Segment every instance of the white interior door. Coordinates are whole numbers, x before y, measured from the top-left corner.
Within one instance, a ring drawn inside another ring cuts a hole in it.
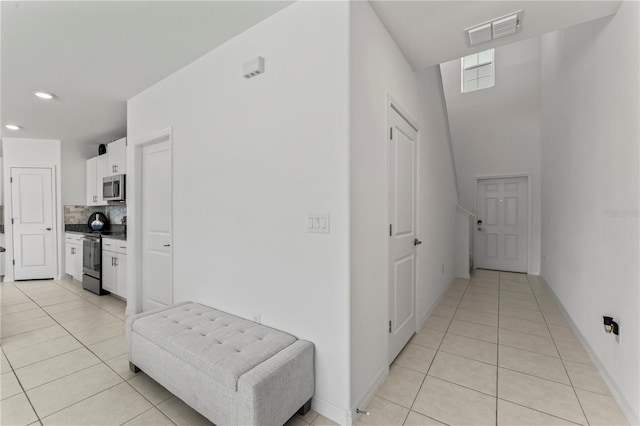
[[[415,289],[416,197],[416,154],[417,132],[400,114],[390,107],[389,112],[389,148],[388,153],[389,163],[389,213],[390,217],[389,272],[389,362],[395,358],[416,331],[415,310]]]
[[[528,182],[527,177],[516,177],[512,178],[486,179],[477,180],[477,216],[476,237],[477,264],[478,268],[526,273],[528,268]]]
[[[170,305],[173,301],[172,278],[171,226],[172,216],[172,182],[171,153],[169,140],[142,146],[141,218],[142,236],[142,289],[143,311]]]
[[[52,168],[11,168],[11,184],[13,232],[14,279],[20,280],[55,278],[56,273],[56,250],[54,224],[54,191],[52,173]]]

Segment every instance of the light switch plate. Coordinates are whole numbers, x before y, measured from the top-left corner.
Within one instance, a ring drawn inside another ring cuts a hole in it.
[[[330,233],[330,217],[329,213],[308,213],[306,219],[306,233]]]

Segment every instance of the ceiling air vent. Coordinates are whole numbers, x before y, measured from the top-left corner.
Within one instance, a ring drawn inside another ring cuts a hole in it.
[[[514,14],[496,21],[492,22],[493,38],[496,38],[508,35],[513,34],[517,31],[519,19],[517,14]]]
[[[490,41],[497,38],[513,34],[521,29],[522,23],[523,11],[522,10],[506,15],[466,29],[469,46],[473,46],[482,43]]]
[[[489,41],[492,39],[492,31],[491,24],[486,24],[481,26],[480,26],[468,31],[468,35],[470,43],[470,45],[473,45]]]

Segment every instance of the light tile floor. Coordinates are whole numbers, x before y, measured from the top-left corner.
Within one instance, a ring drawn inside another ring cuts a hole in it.
[[[389,376],[367,408],[371,415],[360,417],[359,424],[400,425],[462,424],[467,425],[626,424],[626,420],[541,279],[537,277],[477,270],[471,281],[457,280],[421,330],[411,340],[392,365]],[[124,425],[212,425],[208,421],[143,373],[134,374],[129,371],[124,342],[125,302],[111,296],[97,296],[84,290],[76,280],[2,283],[0,318],[1,354],[0,425]],[[305,417],[295,415],[286,426],[335,425],[332,421],[311,410]]]
[[[71,280],[43,280],[0,284],[0,335],[1,339],[0,414],[0,425],[212,425],[210,422],[143,373],[134,374],[129,369],[125,345],[125,302],[113,296],[98,296],[83,289],[80,282]],[[301,424],[328,425],[336,424],[312,411],[303,417],[296,415],[288,422],[292,425]]]
[[[366,409],[371,415],[360,417],[358,424],[386,425],[627,425],[627,421],[542,279],[536,276],[492,271],[476,270],[471,280],[457,279],[421,329],[392,363],[388,377]]]

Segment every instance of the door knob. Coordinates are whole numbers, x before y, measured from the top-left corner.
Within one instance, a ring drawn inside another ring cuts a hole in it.
[[[416,246],[422,244],[422,241],[418,240],[420,239],[415,238],[414,241],[414,246]]]

